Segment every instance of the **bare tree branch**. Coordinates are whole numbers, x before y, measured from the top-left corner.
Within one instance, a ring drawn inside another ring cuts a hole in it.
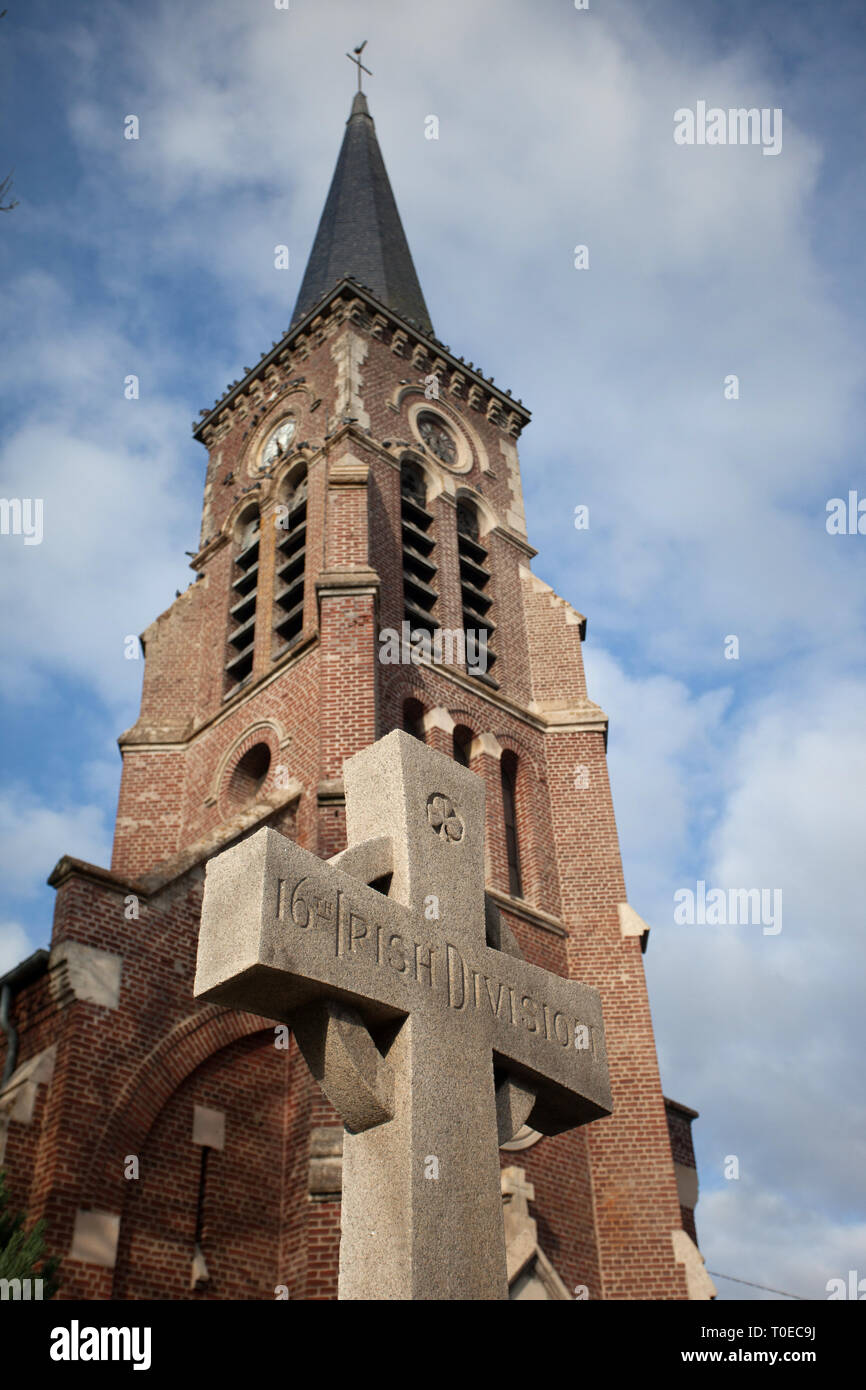
[[[11,189],[12,181],[14,169],[0,183],[0,212],[8,212],[15,208],[18,204],[18,200],[13,198],[10,202],[4,202]],[[7,10],[4,8],[0,14],[0,19],[6,16]]]
[[[13,198],[10,202],[5,203],[4,200],[11,188],[14,170],[0,182],[0,212],[7,212],[18,206],[18,200]]]

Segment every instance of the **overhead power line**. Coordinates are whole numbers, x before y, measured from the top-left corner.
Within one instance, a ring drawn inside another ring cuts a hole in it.
[[[802,1296],[787,1292],[735,1277],[724,1274],[714,1271],[708,1270],[707,1273],[716,1278],[721,1278],[767,1291],[800,1301],[809,1301]]]

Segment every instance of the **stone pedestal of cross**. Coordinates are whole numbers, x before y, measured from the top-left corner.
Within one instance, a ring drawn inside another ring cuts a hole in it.
[[[206,872],[195,995],[290,1025],[310,1068],[345,1123],[339,1298],[344,1299],[505,1299],[508,1295],[498,1149],[525,1123],[552,1135],[611,1113],[611,1104],[600,1001],[596,991],[525,962],[484,890],[484,783],[475,773],[397,730],[345,763],[348,848],[327,863],[268,828],[212,859]]]

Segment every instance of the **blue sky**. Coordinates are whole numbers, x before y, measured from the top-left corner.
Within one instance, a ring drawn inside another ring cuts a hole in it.
[[[646,962],[665,1092],[701,1111],[695,1130],[701,1181],[697,1226],[709,1268],[820,1299],[828,1279],[866,1270],[862,993],[866,959],[861,904],[866,768],[863,537],[826,534],[826,501],[866,487],[863,460],[866,13],[861,4],[733,3],[689,5],[511,0],[363,5],[346,1],[164,4],[11,2],[0,26],[0,173],[14,167],[18,208],[0,216],[4,311],[0,496],[45,498],[43,544],[0,536],[3,597],[0,970],[49,940],[53,896],[43,881],[62,852],[107,864],[119,774],[116,736],[136,720],[142,668],[122,651],[191,579],[183,552],[196,548],[205,453],[190,437],[190,421],[286,329],[347,117],[354,79],[343,52],[366,36],[371,108],[437,335],[529,404],[534,418],[520,445],[535,571],[589,617],[585,654],[591,694],[611,715],[610,764],[630,901],[653,928]],[[783,888],[783,930],[674,925],[673,893],[701,878],[711,886]],[[783,150],[675,145],[673,111],[696,105],[782,109]],[[762,1296],[718,1279],[720,1298]],[[123,140],[123,118],[139,115],[141,139]],[[290,246],[290,270],[274,270],[275,244]],[[124,400],[126,374],[140,376],[141,399]],[[589,270],[574,270],[574,245],[589,246]],[[740,376],[740,399],[723,399],[727,374]],[[573,528],[576,505],[590,506],[590,529]],[[439,115],[439,141],[423,138],[426,115]],[[725,1156],[739,1157],[740,1180],[724,1179]],[[729,634],[739,636],[739,660],[724,659]]]

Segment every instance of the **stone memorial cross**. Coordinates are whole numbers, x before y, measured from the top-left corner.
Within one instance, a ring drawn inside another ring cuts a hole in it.
[[[508,1294],[498,1150],[525,1123],[553,1135],[610,1113],[611,1104],[600,1000],[595,990],[527,963],[484,888],[485,787],[481,777],[398,730],[350,758],[344,766],[348,848],[327,862],[267,828],[213,858],[206,869],[195,996],[284,1022],[292,1028],[304,1058],[345,1123],[339,1298],[344,1299],[506,1299]]]

